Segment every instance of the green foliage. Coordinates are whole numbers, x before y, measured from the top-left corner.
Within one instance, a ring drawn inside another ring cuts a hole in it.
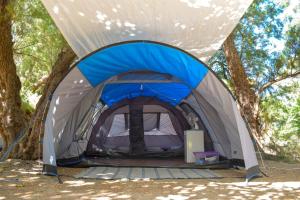
[[[299,103],[300,99],[300,93],[299,89],[300,83],[300,78],[294,78],[294,81],[289,80],[268,87],[260,93],[259,89],[270,82],[300,71],[300,26],[294,22],[293,16],[299,11],[300,5],[293,9],[289,9],[291,5],[287,2],[280,2],[269,0],[255,0],[246,13],[235,30],[235,43],[244,67],[250,82],[253,88],[261,99],[261,117],[265,127],[263,131],[271,136],[272,140],[269,145],[278,155],[285,155],[291,158],[295,155],[300,155],[299,139],[300,135],[299,127],[300,123],[299,115],[300,111]],[[212,68],[231,88],[232,86],[230,75],[227,68],[224,52],[221,48],[215,56],[210,59],[209,64]]]
[[[36,99],[40,95],[42,90],[43,82],[50,72],[58,53],[64,44],[65,42],[63,38],[43,6],[40,0],[18,0],[14,5],[13,29],[14,43],[15,41],[14,50],[16,63],[18,68],[18,72],[22,82],[22,93],[23,101],[27,101],[31,106],[35,106],[35,102],[31,99]],[[31,97],[35,95],[36,98]]]
[[[300,160],[300,82],[295,81],[287,86],[283,86],[277,89],[272,95],[268,95],[262,100],[261,107],[264,119],[267,124],[265,130],[268,134],[270,140],[269,145],[270,149],[274,151],[278,155],[282,156],[287,157],[294,160]]]
[[[22,103],[22,107],[21,107],[24,112],[27,116],[31,116],[31,115],[34,111],[34,109],[28,102],[24,101]]]
[[[257,0],[252,4],[235,30],[235,43],[240,55],[244,67],[251,83],[253,83],[253,89],[257,90],[266,83],[277,78],[300,70],[299,60],[300,50],[300,30],[299,25],[291,23],[292,19],[290,16],[285,16],[284,12],[289,4],[282,4],[269,0]],[[226,70],[226,62],[223,50],[221,49],[209,62],[210,65],[223,79],[230,80],[230,76]],[[269,88],[268,92],[272,92],[272,88]],[[224,66],[220,67],[222,62]]]

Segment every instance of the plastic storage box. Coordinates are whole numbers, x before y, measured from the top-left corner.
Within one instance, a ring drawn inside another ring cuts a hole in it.
[[[188,163],[195,163],[195,157],[193,154],[193,152],[203,152],[204,150],[204,134],[202,130],[186,130],[184,133],[185,154],[185,162]]]

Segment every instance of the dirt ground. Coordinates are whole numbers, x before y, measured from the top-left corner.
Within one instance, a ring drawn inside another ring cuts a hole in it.
[[[59,172],[62,176],[63,184],[59,184],[56,177],[45,176],[41,175],[41,167],[38,162],[34,162],[15,160],[9,160],[0,164],[0,200],[5,199],[95,199],[103,200],[120,199],[151,199],[162,200],[209,199],[262,199],[300,199],[300,164],[290,164],[274,161],[266,161],[266,165],[270,168],[265,169],[269,176],[255,179],[247,184],[243,178],[244,171],[231,169],[225,170],[213,170],[225,178],[220,179],[180,179],[158,180],[140,180],[130,181],[126,180],[110,181],[87,179],[75,179],[71,176],[79,172],[83,169],[73,168],[59,168]]]

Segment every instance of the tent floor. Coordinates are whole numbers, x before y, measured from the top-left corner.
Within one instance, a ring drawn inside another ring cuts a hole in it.
[[[212,164],[202,165],[198,165],[191,163],[185,163],[183,158],[120,158],[98,157],[88,157],[83,159],[79,166],[85,167],[96,166],[100,166],[121,167],[158,167],[179,168],[200,168],[219,169],[230,168],[231,164],[229,160],[219,161],[218,163]]]

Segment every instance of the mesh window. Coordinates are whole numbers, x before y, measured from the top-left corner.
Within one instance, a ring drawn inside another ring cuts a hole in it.
[[[145,135],[176,135],[176,132],[174,128],[168,113],[144,113],[143,115],[144,127]],[[129,114],[116,114],[114,117],[108,136],[108,137],[127,136],[129,135],[129,130],[130,126],[128,118],[129,118]]]
[[[128,137],[129,133],[127,127],[129,126],[125,126],[125,121],[128,121],[124,119],[126,115],[122,114],[116,114],[114,117],[111,127],[111,128],[107,137],[125,136],[127,135]]]

